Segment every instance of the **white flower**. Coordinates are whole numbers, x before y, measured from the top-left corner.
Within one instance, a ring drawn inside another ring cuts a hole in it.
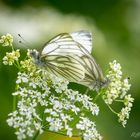
[[[2,46],[12,46],[13,42],[13,36],[11,34],[7,33],[6,35],[1,36],[0,41],[1,44],[2,42]]]
[[[127,119],[129,119],[129,115],[132,107],[133,106],[132,102],[135,100],[131,97],[130,93],[129,95],[126,95],[124,101],[124,103],[125,107],[120,110],[122,111],[118,114],[119,120],[119,122],[121,122],[123,126],[124,128],[127,122]]]
[[[131,84],[129,84],[128,78],[124,79],[122,79],[122,75],[121,68],[120,64],[115,60],[111,63],[110,64],[110,71],[108,73],[107,77],[110,81],[110,82],[103,96],[103,98],[105,102],[109,106],[115,101],[121,102],[124,103],[125,107],[123,107],[119,113],[118,113],[114,111],[115,113],[116,114],[117,114],[119,118],[119,123],[120,121],[125,128],[126,122],[127,124],[127,119],[129,119],[129,115],[131,110],[132,105],[133,106],[132,102],[135,100],[130,96],[132,95],[127,95],[128,90],[130,90]]]
[[[99,113],[99,108],[96,104],[92,104],[91,106],[90,104],[90,110],[91,110],[93,115],[98,115]]]
[[[76,128],[82,131],[83,139],[86,140],[101,140],[102,138],[98,132],[95,127],[96,126],[94,122],[90,121],[89,119],[84,117],[80,117],[81,119],[77,125],[76,124]]]
[[[34,133],[34,129],[33,131],[29,126],[27,129],[27,135],[30,137],[32,137]]]
[[[107,78],[108,78],[110,82],[108,86],[106,91],[105,92],[103,96],[103,98],[106,104],[112,104],[114,100],[115,101],[118,98],[123,98],[126,94],[130,88],[130,84],[128,83],[128,79],[124,79],[122,83],[122,76],[121,67],[119,63],[118,64],[116,60],[115,59],[112,63],[108,63],[110,64],[110,71],[108,73]]]
[[[16,60],[17,62],[20,56],[20,52],[18,48],[16,51],[9,52],[11,53],[6,52],[6,56],[4,56],[3,60],[3,64],[6,65],[13,65]]]
[[[131,108],[132,106],[132,102],[134,101],[134,97],[133,99],[130,94],[128,95],[126,95],[124,101],[125,106],[127,106]]]
[[[72,135],[72,128],[67,128],[67,136],[72,137],[73,133]]]
[[[70,105],[71,110],[77,115],[77,114],[80,110],[80,108],[75,106],[76,105]]]
[[[51,122],[54,120],[52,117],[46,117],[46,121]]]
[[[17,139],[20,140],[27,138],[26,137],[25,133],[25,129],[18,129],[20,130],[14,133],[17,135]]]
[[[124,97],[127,93],[129,89],[130,91],[131,84],[129,84],[128,79],[127,77],[126,79],[124,79],[122,83],[121,94],[120,98],[124,98]]]
[[[57,132],[63,128],[65,127],[63,125],[61,119],[57,118],[52,121],[48,123],[50,124],[49,130],[52,131]]]
[[[43,131],[42,126],[40,122],[34,122],[36,121],[33,122],[36,129],[37,131],[38,129],[40,134],[44,132]]]
[[[37,86],[35,82],[30,82],[29,85],[30,86],[34,88],[34,90]]]
[[[18,84],[22,82],[25,83],[29,82],[28,81],[28,75],[24,73],[19,72],[18,75],[16,83]]]

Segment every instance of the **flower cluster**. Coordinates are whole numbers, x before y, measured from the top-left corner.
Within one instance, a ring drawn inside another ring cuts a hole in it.
[[[127,121],[125,120],[129,118],[129,114],[132,106],[132,103],[134,99],[130,97],[132,96],[128,94],[127,93],[130,88],[131,84],[129,84],[128,79],[129,78],[123,79],[122,77],[122,73],[120,64],[115,60],[111,63],[109,63],[110,67],[110,69],[108,73],[107,78],[108,78],[110,82],[108,86],[106,91],[104,92],[103,96],[102,96],[104,100],[107,105],[111,105],[114,101],[123,102],[126,107],[122,109],[120,113],[115,113],[117,114],[119,118],[119,122],[121,122],[123,126],[125,126]]]
[[[81,115],[86,117],[87,121],[94,124],[94,122],[90,121],[86,113],[90,112],[94,115],[98,115],[99,111],[99,107],[94,103],[92,98],[86,95],[83,95],[78,92],[68,88],[69,83],[66,79],[59,78],[49,73],[45,70],[37,68],[32,62],[30,58],[19,62],[21,70],[18,74],[16,82],[16,91],[12,95],[18,99],[17,106],[16,110],[9,114],[9,118],[7,120],[8,125],[15,128],[17,137],[20,140],[24,139],[28,137],[33,137],[37,131],[41,133],[45,130],[49,130],[55,132],[62,133],[69,136],[69,137],[73,136],[74,129],[78,129],[81,131],[84,138],[90,140],[98,139],[98,135],[93,133],[97,133],[95,126],[90,126],[84,130],[75,126],[80,123],[75,120],[79,120]],[[91,136],[88,131],[92,132],[93,138]]]
[[[76,126],[76,128],[81,130],[83,133],[82,132],[83,138],[85,140],[94,140],[99,139],[97,140],[102,140],[102,136],[98,133],[95,127],[96,126],[94,122],[90,121],[88,118],[84,117],[80,117],[80,120]]]
[[[104,101],[105,99],[106,104],[112,104],[114,100],[115,101],[118,97],[123,98],[124,98],[124,97],[127,93],[130,88],[131,85],[129,84],[128,79],[129,78],[127,78],[123,80],[122,79],[122,73],[120,64],[116,62],[116,61],[115,59],[112,63],[108,63],[110,64],[110,69],[108,73],[107,78],[108,78],[110,82],[108,87],[103,96]]]
[[[125,107],[122,108],[120,113],[118,113],[119,121],[119,122],[123,123],[122,124],[124,128],[127,123],[127,119],[129,119],[129,115],[131,110],[132,105],[133,106],[132,102],[135,100],[131,97],[130,93],[129,95],[126,95],[124,99],[124,103]]]
[[[18,48],[15,52],[14,50],[11,52],[6,52],[6,56],[4,56],[3,60],[3,64],[6,65],[14,65],[12,64],[16,61],[17,62],[20,56],[20,51]]]
[[[7,33],[6,35],[1,36],[0,41],[0,42],[2,45],[3,46],[12,46],[13,42],[13,36],[11,34]]]

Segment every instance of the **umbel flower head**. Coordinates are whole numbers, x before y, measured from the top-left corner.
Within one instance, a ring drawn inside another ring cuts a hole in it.
[[[49,73],[45,70],[37,68],[32,62],[31,58],[20,62],[20,66],[21,70],[18,74],[16,82],[16,91],[12,95],[19,99],[16,106],[16,110],[9,114],[9,118],[7,120],[8,125],[15,128],[17,137],[20,140],[24,139],[28,137],[33,137],[37,131],[41,134],[45,130],[62,133],[70,137],[74,135],[74,131],[75,129],[79,130],[78,135],[82,135],[85,139],[92,140],[101,139],[100,135],[96,129],[95,122],[91,121],[89,117],[85,114],[88,112],[92,114],[93,116],[97,116],[99,112],[99,107],[94,103],[92,98],[86,95],[84,95],[78,92],[68,88],[69,82],[63,78],[59,78]],[[91,125],[84,130],[78,127],[77,128],[78,124],[85,118],[87,122]],[[94,139],[89,135],[89,131],[93,133]]]
[[[124,79],[122,77],[121,65],[115,60],[113,62],[109,63],[110,67],[110,69],[107,75],[107,79],[108,78],[110,82],[108,86],[106,91],[104,92],[103,96],[102,96],[105,102],[109,107],[119,118],[119,123],[120,121],[125,128],[126,122],[127,124],[127,119],[129,119],[129,114],[131,110],[132,105],[133,107],[132,103],[134,100],[131,96],[131,95],[126,93],[130,90],[131,84],[129,84],[128,78]],[[125,107],[121,109],[121,112],[119,113],[116,112],[111,109],[110,105],[114,103],[115,102],[121,102],[123,103]]]

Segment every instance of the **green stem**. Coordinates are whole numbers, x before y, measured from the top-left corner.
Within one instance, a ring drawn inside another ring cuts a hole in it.
[[[12,51],[14,51],[14,48],[12,44],[11,49],[12,47]]]
[[[97,94],[94,99],[94,103],[98,98],[98,97],[103,95],[105,91],[103,90],[105,89],[101,90],[98,94],[98,91]]]
[[[94,99],[94,102],[97,100],[100,95],[100,93],[97,93],[97,94]]]
[[[89,88],[87,88],[84,94],[87,94],[89,92]]]
[[[13,111],[17,110],[16,109],[16,96],[13,96]]]
[[[36,140],[39,134],[39,131],[37,131],[32,140]]]
[[[98,91],[97,94],[94,99],[94,102],[97,100],[100,95],[102,95],[103,92],[101,90],[98,94]]]
[[[75,125],[79,120],[79,115],[77,118],[77,115],[74,119],[74,120],[71,125],[71,127],[75,126]]]
[[[16,61],[17,68],[20,70],[21,68],[19,61]]]
[[[15,65],[18,70],[22,69],[21,68],[19,61],[16,61],[12,64],[14,64],[14,67]]]
[[[47,129],[48,132],[55,133],[60,135],[67,136],[66,134],[61,131],[59,132],[55,132],[48,130]],[[79,135],[73,135],[73,137],[79,137]]]
[[[107,104],[107,105],[112,112],[117,115],[119,114],[115,111]]]
[[[115,100],[115,101],[124,103],[124,100]]]

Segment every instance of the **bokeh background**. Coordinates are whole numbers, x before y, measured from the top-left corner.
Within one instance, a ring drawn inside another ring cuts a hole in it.
[[[108,67],[108,63],[115,59],[122,64],[122,69],[126,77],[130,77],[130,82],[132,85],[130,92],[135,99],[134,105],[126,128],[124,128],[117,122],[117,118],[107,107],[102,101],[103,100],[99,101],[101,105],[101,111],[99,116],[96,121],[97,127],[99,131],[103,136],[105,140],[131,140],[140,139],[140,0],[64,0],[41,0],[37,1],[33,0],[0,0],[0,35],[10,33],[14,36],[15,42],[15,46],[23,50],[27,48],[39,48],[49,39],[59,33],[64,32],[69,32],[81,30],[85,29],[91,31],[93,34],[93,55],[101,66],[104,72]],[[6,124],[7,115],[12,109],[12,97],[11,93],[14,91],[16,75],[16,70],[14,67],[4,66],[2,64],[2,58],[8,49],[0,46],[0,140],[16,140],[13,129],[8,127],[7,122]],[[18,41],[23,39],[18,37],[18,33],[25,39],[24,44],[19,44]],[[77,85],[72,85],[72,88],[77,88]]]

